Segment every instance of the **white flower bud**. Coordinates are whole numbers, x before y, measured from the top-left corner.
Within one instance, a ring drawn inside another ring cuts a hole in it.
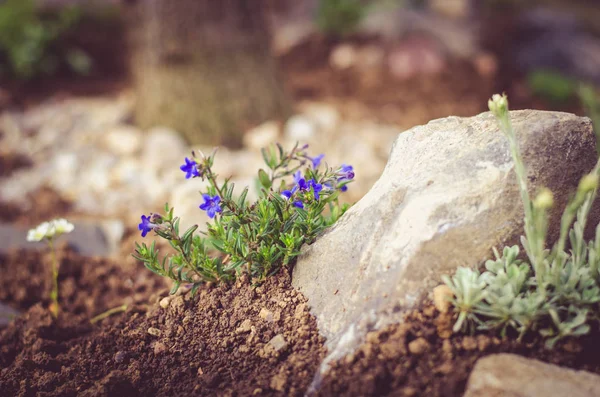
[[[490,110],[496,117],[500,117],[508,111],[508,102],[507,97],[504,93],[503,95],[498,94],[494,94],[488,102],[488,106]]]
[[[543,188],[540,192],[535,199],[533,203],[535,208],[544,209],[548,209],[552,207],[554,203],[553,197],[553,193],[548,189],[547,188]]]

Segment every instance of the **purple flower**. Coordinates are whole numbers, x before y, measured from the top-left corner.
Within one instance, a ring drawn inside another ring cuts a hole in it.
[[[351,165],[342,164],[341,168],[339,169],[337,173],[338,177],[338,181],[345,180],[350,180],[354,178],[355,174]]]
[[[203,194],[204,203],[199,206],[200,210],[205,210],[210,218],[214,218],[217,212],[222,212],[222,208],[219,204],[221,198],[217,195],[213,197],[207,194]]]
[[[341,192],[346,192],[348,189],[347,185],[341,185],[343,186],[339,186],[341,187],[339,188]]]
[[[201,175],[200,174],[198,170],[196,161],[190,159],[186,157],[185,160],[185,164],[181,165],[180,168],[182,171],[186,173],[186,179],[189,179],[193,177],[197,177]]]
[[[149,231],[153,230],[156,226],[156,225],[151,222],[150,217],[143,215],[142,214],[141,218],[142,222],[138,224],[138,229],[143,232],[141,233],[142,237],[145,237]]]
[[[314,195],[315,200],[319,201],[319,191],[320,193],[323,188],[323,185],[318,183],[313,179],[311,179],[311,181],[309,183],[310,187],[312,187]]]
[[[292,197],[295,192],[297,188],[297,186],[293,186],[295,187],[291,190],[285,190],[281,192],[281,195],[287,200],[288,200]],[[304,207],[303,203],[299,200],[297,200],[292,203],[295,207],[300,208],[304,208]]]
[[[310,189],[310,187],[303,176],[302,175],[300,171],[297,171],[294,175],[294,180],[296,184],[297,185],[293,188],[292,193],[296,191],[295,190],[299,189],[301,191],[306,191]]]
[[[314,157],[307,156],[312,162],[313,168],[315,168],[316,169],[320,164],[325,155],[323,154],[321,154]]]

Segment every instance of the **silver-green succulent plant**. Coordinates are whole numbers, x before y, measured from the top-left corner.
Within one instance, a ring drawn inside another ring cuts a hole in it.
[[[521,248],[517,246],[505,247],[501,255],[494,249],[495,259],[486,261],[483,270],[460,267],[453,277],[443,276],[443,280],[453,292],[452,304],[458,316],[453,330],[496,329],[504,336],[507,330],[513,329],[522,337],[529,332],[537,332],[546,339],[546,344],[550,349],[561,338],[586,334],[590,329],[590,322],[598,320],[600,293],[600,225],[596,227],[596,237],[591,241],[585,241],[584,232],[590,211],[597,193],[600,161],[590,173],[582,178],[575,194],[566,207],[561,218],[559,238],[550,249],[546,247],[548,220],[547,210],[553,205],[553,194],[547,189],[542,189],[532,201],[528,193],[525,169],[510,118],[507,96],[494,95],[488,104],[502,131],[508,140],[525,214],[524,231],[521,242],[525,255],[520,257]],[[567,237],[570,247],[567,251]]]

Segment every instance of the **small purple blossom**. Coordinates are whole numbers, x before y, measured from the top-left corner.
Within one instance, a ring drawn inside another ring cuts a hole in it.
[[[338,182],[342,183],[338,187],[342,193],[348,190],[348,187],[343,183],[352,180],[355,176],[355,174],[352,166],[350,165],[343,164],[340,168],[337,173],[338,178]]]
[[[320,164],[325,155],[324,154],[320,154],[314,157],[307,156],[312,162],[313,168],[316,169]]]
[[[350,180],[354,178],[355,174],[351,165],[342,164],[341,168],[340,169],[337,173],[338,177],[338,181],[345,180]]]
[[[144,216],[146,215],[142,215],[141,218],[141,223],[139,223],[138,228],[142,233],[141,232],[142,237],[145,237],[149,231],[153,230],[156,226],[156,225],[152,223],[150,217]]]
[[[323,185],[318,183],[313,179],[311,179],[309,183],[310,186],[313,190],[315,200],[317,200],[318,201],[320,197],[319,193],[322,191],[323,187]]]
[[[211,218],[214,218],[217,212],[222,212],[222,208],[219,204],[221,200],[218,195],[212,197],[208,194],[203,194],[204,203],[199,206],[200,209],[206,211],[208,216]]]
[[[297,171],[294,175],[294,180],[296,184],[296,185],[292,191],[293,192],[295,192],[295,190],[306,191],[310,189],[310,187],[306,180],[302,175],[300,171]]]
[[[291,198],[297,189],[297,186],[293,186],[295,187],[291,190],[285,190],[281,192],[281,195],[287,200],[291,199]],[[292,203],[295,207],[300,208],[304,208],[304,204],[299,200],[297,200]]]
[[[181,165],[180,168],[182,171],[186,173],[186,179],[189,179],[193,177],[197,177],[200,176],[200,172],[198,170],[197,166],[197,162],[186,157],[185,160],[185,164]]]

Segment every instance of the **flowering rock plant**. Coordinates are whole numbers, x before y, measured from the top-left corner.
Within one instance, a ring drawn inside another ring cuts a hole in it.
[[[74,225],[63,218],[59,218],[47,222],[43,222],[35,228],[28,231],[27,237],[27,241],[36,242],[45,241],[51,251],[52,259],[52,289],[50,295],[51,303],[50,310],[53,316],[56,318],[59,312],[58,293],[58,265],[59,265],[55,250],[54,242],[60,235],[69,233],[74,230]]]
[[[503,335],[510,329],[521,337],[530,332],[536,332],[546,339],[548,347],[552,347],[561,338],[589,333],[591,321],[597,326],[600,309],[600,225],[596,226],[596,234],[593,240],[585,241],[584,232],[590,211],[597,194],[600,162],[580,182],[577,190],[564,210],[561,220],[558,240],[551,248],[545,247],[548,223],[548,210],[554,203],[552,192],[545,188],[541,189],[533,200],[529,196],[526,173],[510,118],[506,96],[494,95],[488,104],[509,144],[525,215],[521,246],[504,247],[501,254],[494,248],[495,259],[486,261],[484,269],[460,267],[452,277],[442,276],[443,280],[453,293],[452,301],[457,315],[454,331],[473,329],[499,329]],[[571,249],[567,251],[567,238]]]
[[[198,226],[194,225],[182,233],[179,229],[179,218],[174,215],[174,210],[166,203],[163,214],[142,215],[139,229],[143,238],[151,231],[169,242],[176,252],[160,257],[154,242],[150,245],[136,243],[135,257],[144,263],[146,267],[155,273],[174,280],[173,293],[183,284],[192,285],[192,293],[204,282],[229,282],[245,271],[257,282],[274,274],[283,266],[288,266],[299,253],[303,244],[312,242],[327,227],[333,224],[348,208],[347,204],[339,205],[338,196],[354,178],[353,167],[348,165],[332,168],[322,164],[323,154],[311,158],[307,153],[307,145],[301,147],[297,145],[287,153],[280,144],[261,150],[267,168],[258,170],[259,198],[255,203],[248,203],[246,199],[249,189],[245,188],[238,197],[234,197],[234,184],[227,179],[220,182],[213,169],[216,152],[208,156],[192,152],[192,158],[186,158],[180,168],[188,180],[198,178],[209,183],[207,191],[202,194],[198,209],[207,213],[211,221],[206,232],[197,232]]]

